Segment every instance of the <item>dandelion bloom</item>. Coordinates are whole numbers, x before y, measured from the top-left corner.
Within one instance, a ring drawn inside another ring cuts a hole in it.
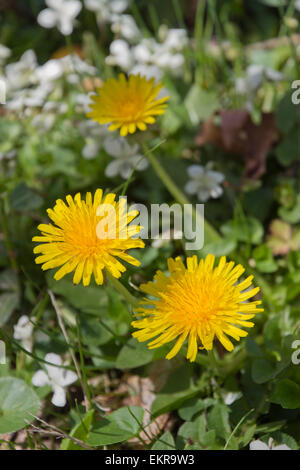
[[[93,273],[96,283],[100,285],[103,283],[103,269],[105,268],[117,279],[126,269],[116,257],[138,267],[140,262],[128,254],[126,250],[145,247],[143,240],[131,238],[140,232],[140,226],[128,224],[138,215],[138,211],[126,212],[126,201],[123,197],[119,202],[115,201],[116,194],[107,194],[104,198],[102,189],[97,189],[93,199],[91,193],[86,193],[86,200],[82,199],[79,193],[75,195],[74,200],[69,194],[66,198],[67,204],[59,199],[53,209],[48,209],[48,214],[55,225],[49,224],[39,224],[38,229],[42,232],[42,236],[33,237],[34,242],[43,242],[34,248],[34,253],[39,255],[35,260],[37,264],[42,264],[42,269],[44,270],[60,267],[53,277],[59,281],[63,276],[74,271],[73,282],[77,285],[82,279],[84,287],[89,285]]]
[[[137,330],[133,334],[140,342],[154,339],[147,345],[150,349],[158,347],[176,339],[175,344],[166,357],[170,359],[178,353],[184,342],[188,338],[187,360],[195,361],[197,353],[199,340],[201,349],[212,350],[215,335],[228,351],[233,350],[233,345],[228,336],[237,340],[249,334],[239,327],[251,327],[255,325],[247,320],[254,317],[256,313],[264,310],[257,307],[262,301],[247,301],[259,292],[259,287],[249,289],[253,278],[251,275],[238,284],[237,282],[245,269],[240,265],[234,266],[234,262],[227,262],[225,257],[221,258],[218,266],[214,268],[215,257],[208,254],[205,260],[198,261],[196,256],[187,258],[187,268],[179,258],[167,260],[170,274],[169,277],[159,270],[154,277],[155,281],[141,285],[142,290],[158,300],[145,299],[141,301],[134,315],[139,318],[131,323]]]
[[[155,121],[155,117],[164,113],[168,97],[157,99],[157,96],[162,87],[162,84],[155,84],[155,78],[149,79],[140,75],[130,75],[128,79],[123,74],[119,74],[119,79],[110,78],[97,90],[98,94],[90,97],[94,101],[90,106],[92,111],[86,115],[101,124],[110,124],[109,128],[110,132],[119,129],[121,136],[126,136],[128,133],[133,134],[137,128],[142,131],[146,130],[148,124],[153,124]]]

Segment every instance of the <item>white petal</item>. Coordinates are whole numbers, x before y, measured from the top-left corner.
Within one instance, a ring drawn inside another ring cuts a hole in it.
[[[49,362],[55,365],[62,365],[62,360],[60,356],[54,353],[48,353],[45,357],[45,361]]]
[[[121,162],[118,160],[113,160],[115,161],[111,161],[107,166],[105,170],[105,174],[108,178],[112,178],[118,175],[120,171]]]
[[[185,192],[188,194],[193,195],[197,193],[198,189],[198,182],[196,181],[189,181],[185,186]]]
[[[78,0],[71,0],[73,1],[69,1],[68,4],[66,4],[68,15],[73,18],[75,18],[80,12],[82,8],[82,5],[80,1]]]
[[[51,401],[55,406],[60,407],[64,407],[66,404],[66,393],[63,387],[57,386],[57,385],[53,387],[53,389],[54,393]]]
[[[283,444],[281,445],[276,446],[272,449],[275,450],[291,450],[286,444]]]
[[[40,370],[36,372],[32,378],[32,384],[38,387],[42,387],[46,385],[50,385],[50,383],[49,379],[47,375],[44,370]]]
[[[59,25],[58,23],[58,28],[62,34],[66,36],[70,35],[73,31],[73,24],[71,19],[69,18],[60,18]]]
[[[83,148],[83,152],[82,153],[84,158],[89,159],[95,159],[99,151],[100,146],[98,142],[90,142]]]
[[[67,387],[67,386],[72,384],[72,383],[76,382],[77,378],[78,378],[76,373],[70,370],[64,369],[62,372],[59,385],[60,385],[63,387]]]
[[[203,188],[199,190],[197,194],[199,201],[204,202],[206,202],[210,197],[210,193],[207,189]]]
[[[224,174],[221,173],[216,171],[211,171],[211,170],[207,172],[208,177],[212,178],[216,183],[222,183],[220,182],[224,181]]]
[[[218,186],[215,186],[210,192],[210,196],[215,199],[219,197],[223,194],[223,190],[222,187]]]
[[[203,175],[204,170],[203,166],[199,165],[190,165],[187,170],[187,172],[190,177],[194,179],[197,179],[198,177]]]
[[[250,443],[250,450],[269,450],[269,449],[268,445],[259,440],[256,440]]]
[[[127,180],[130,176],[133,168],[131,164],[130,166],[130,163],[126,161],[123,161],[120,169],[120,173],[123,179]]]
[[[38,23],[42,26],[46,28],[51,28],[55,26],[56,26],[58,18],[56,13],[52,10],[49,8],[42,10],[39,14],[37,18]]]
[[[118,139],[111,137],[106,139],[105,138],[104,147],[105,151],[110,155],[117,158],[121,156],[123,151],[123,141],[122,143],[121,139]]]

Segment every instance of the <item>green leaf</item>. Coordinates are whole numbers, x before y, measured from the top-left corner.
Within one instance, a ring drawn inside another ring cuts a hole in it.
[[[25,427],[26,423],[25,420],[32,422],[34,418],[32,415],[36,416],[40,409],[41,404],[39,399],[35,392],[22,380],[11,377],[0,378],[0,434],[4,434],[16,431]]]
[[[263,227],[260,221],[255,218],[251,217],[247,217],[246,219],[238,220],[239,221],[231,220],[226,223],[221,227],[221,231],[226,238],[254,244],[258,244],[261,242],[264,232]]]
[[[183,419],[183,420],[188,421],[192,420],[193,417],[201,411],[208,409],[210,407],[215,404],[215,399],[211,398],[201,399],[196,398],[192,398],[184,403],[184,404],[178,411],[179,416]]]
[[[22,211],[28,211],[35,210],[39,208],[43,205],[43,199],[37,194],[33,191],[24,183],[20,183],[14,190],[11,195],[10,200],[10,205],[13,210]]]
[[[194,84],[189,91],[185,99],[184,103],[187,109],[190,120],[193,125],[197,125],[201,122],[209,118],[219,107],[219,101],[216,93],[207,91],[201,88],[198,84]]]
[[[154,351],[149,349],[145,343],[140,343],[134,338],[130,338],[128,342],[121,349],[116,361],[116,367],[120,369],[126,369],[138,367],[146,364],[152,361],[154,353]]]
[[[169,432],[165,432],[155,443],[152,447],[151,450],[175,450],[175,442],[173,437],[171,433]]]
[[[229,417],[228,408],[225,404],[218,403],[214,407],[209,413],[207,419],[209,429],[215,429],[217,437],[223,438],[226,441],[229,436],[230,436],[231,430],[229,422]]]
[[[123,407],[102,418],[99,422],[94,425],[87,441],[90,446],[98,446],[109,445],[125,441],[138,434],[140,430],[143,421],[144,411],[141,407],[135,406]]]
[[[208,254],[212,254],[216,256],[225,256],[229,255],[232,251],[234,251],[237,245],[236,240],[230,239],[225,239],[221,241],[213,243],[206,244],[201,251],[201,255],[205,256]]]
[[[277,264],[274,259],[271,248],[268,246],[264,244],[257,246],[253,251],[253,256],[255,260],[255,264],[257,269],[262,272],[267,273],[275,272],[278,268]]]
[[[205,385],[206,377],[204,373],[197,384],[193,384],[191,377],[192,373],[192,368],[188,366],[185,366],[178,369],[172,374],[170,376],[167,383],[156,397],[151,409],[152,415],[157,416],[161,414],[178,408],[187,400],[196,396]],[[177,380],[179,376],[181,380]]]
[[[255,341],[252,337],[248,336],[246,339],[245,346],[246,344],[246,350],[249,356],[256,357],[261,357],[263,356],[263,352],[262,350]]]
[[[17,294],[13,292],[11,293],[5,293],[0,295],[0,327],[1,327],[7,322],[11,315],[18,305],[19,303],[19,299]]]
[[[274,364],[267,360],[263,358],[260,358],[253,361],[251,371],[252,377],[255,383],[261,384],[266,382],[272,379],[277,375],[278,371],[275,364]]]
[[[277,147],[276,150],[276,155],[278,160],[282,165],[286,167],[290,165],[295,161],[300,161],[300,139],[299,126],[295,126],[285,137]]]
[[[289,379],[283,379],[277,384],[273,393],[271,397],[271,401],[280,405],[284,408],[291,409],[296,409],[300,407],[300,386],[296,383]]]
[[[89,410],[82,419],[81,422],[76,425],[71,431],[70,436],[78,439],[86,443],[92,422],[94,413],[94,410]],[[76,444],[72,440],[68,439],[63,439],[61,446],[61,450],[82,450],[82,447]]]

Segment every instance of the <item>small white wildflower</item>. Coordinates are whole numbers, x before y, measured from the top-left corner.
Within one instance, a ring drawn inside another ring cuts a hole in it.
[[[193,195],[197,195],[198,199],[202,202],[206,202],[209,198],[217,198],[221,196],[223,192],[223,188],[219,185],[224,181],[224,176],[222,173],[212,170],[212,164],[208,163],[205,167],[198,165],[192,165],[188,167],[187,173],[191,180],[187,183],[185,187],[185,191],[189,194]]]
[[[63,75],[64,70],[60,60],[50,59],[52,60],[47,61],[44,65],[40,66],[36,69],[36,75],[39,82],[44,82],[53,81],[59,78]]]
[[[48,96],[53,89],[51,84],[44,84],[35,88],[28,88],[14,92],[11,96],[7,103],[6,107],[12,111],[20,111],[27,107],[30,108],[39,107],[43,106]]]
[[[128,44],[125,40],[121,39],[113,40],[110,46],[110,55],[106,59],[106,63],[110,65],[116,65],[128,72],[132,66],[134,61],[132,52]]]
[[[46,371],[42,370],[37,371],[34,375],[32,379],[32,384],[38,387],[42,387],[48,385],[52,386],[53,393],[52,402],[55,406],[62,407],[66,406],[66,388],[77,380],[77,376],[74,372],[57,366],[62,366],[62,361],[61,357],[54,353],[48,353],[45,357],[45,361],[46,361],[54,365],[45,364]]]
[[[252,441],[249,446],[250,448],[250,450],[291,450],[288,446],[284,444],[276,446],[274,446],[274,441],[271,437],[268,442],[268,445],[263,442],[259,440]]]
[[[260,88],[264,81],[264,80],[268,80],[274,82],[280,81],[284,79],[284,75],[282,73],[275,70],[270,67],[265,66],[261,65],[253,64],[246,69],[246,75],[244,78],[240,77],[237,78],[235,83],[236,93],[247,96],[246,108],[252,111],[256,91]]]
[[[94,12],[98,14],[100,19],[106,22],[111,21],[112,15],[119,14],[123,13],[128,7],[128,0],[84,0],[85,7],[89,10]]]
[[[29,85],[36,83],[36,76],[37,60],[35,52],[30,49],[23,54],[18,62],[8,64],[5,68],[5,72],[7,80],[7,84],[8,88],[14,90],[21,89]]]
[[[164,40],[163,45],[167,50],[182,51],[188,44],[188,40],[187,31],[184,29],[177,29],[173,28],[168,30],[166,36]]]
[[[141,64],[135,66],[131,69],[130,73],[134,75],[139,75],[144,76],[148,79],[153,78],[155,78],[156,81],[160,81],[163,75],[163,74],[162,70],[158,67],[154,65],[145,65]],[[167,89],[162,89],[157,97],[161,98],[164,96],[166,96],[170,94],[165,90]]]
[[[80,81],[80,75],[85,75],[83,76],[89,75],[93,76],[97,74],[97,69],[86,62],[82,60],[75,54],[63,57],[60,61],[61,65],[66,76],[67,81],[72,84],[78,84]]]
[[[110,135],[110,131],[108,130],[108,126],[103,126],[99,127],[99,126],[95,121],[91,120],[87,120],[80,122],[78,127],[81,134],[85,139],[86,142],[82,152],[83,157],[87,159],[94,159],[99,155],[99,151],[103,148],[105,140]]]
[[[116,138],[110,137],[105,140],[104,144],[104,148],[107,153],[116,159],[108,164],[105,170],[105,175],[110,178],[112,178],[120,174],[123,179],[128,179],[131,173],[133,168],[139,171],[143,171],[148,167],[148,163],[146,159],[141,156],[138,152],[139,148],[138,144],[129,145],[125,139],[121,138]]]
[[[22,346],[26,351],[30,352],[32,351],[33,341],[33,326],[28,316],[24,315],[19,318],[19,319],[16,325],[14,325],[14,332],[13,336],[15,340],[20,340]]]
[[[228,392],[224,397],[224,403],[229,406],[230,405],[232,404],[240,398],[242,397],[242,393],[240,392]]]
[[[69,35],[73,32],[74,21],[80,12],[82,8],[82,3],[78,0],[46,0],[47,8],[41,11],[38,16],[37,20],[40,25],[46,28],[50,28],[57,27],[63,35]]]
[[[127,40],[132,41],[136,40],[142,35],[134,19],[131,15],[112,15],[112,23],[111,28],[114,33],[118,35]]]

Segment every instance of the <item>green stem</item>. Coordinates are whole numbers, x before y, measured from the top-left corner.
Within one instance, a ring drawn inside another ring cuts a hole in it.
[[[130,293],[126,287],[107,270],[106,271],[106,277],[110,282],[113,286],[121,295],[131,306],[135,307],[138,305],[139,301]]]
[[[145,153],[147,157],[157,175],[168,190],[177,202],[184,207],[185,205],[192,206],[187,198],[178,187],[162,166],[155,156],[151,150],[150,150],[144,145]],[[206,221],[204,221],[204,236],[206,240],[209,240],[209,242],[217,242],[221,240],[221,238],[217,231]],[[199,215],[194,207],[191,208],[193,218],[196,220]]]
[[[79,322],[78,315],[76,315],[76,321],[77,333],[78,345],[80,361],[81,370],[83,383],[84,383],[84,388],[86,393],[86,397],[88,401],[89,406],[89,410],[93,408],[93,406],[90,389],[88,383],[85,366],[83,349],[82,346],[81,335],[80,326]],[[86,406],[87,408],[87,404],[85,404]]]
[[[207,354],[209,361],[211,367],[214,372],[217,372],[218,370],[218,364],[215,357],[214,350],[209,350],[208,349]]]

